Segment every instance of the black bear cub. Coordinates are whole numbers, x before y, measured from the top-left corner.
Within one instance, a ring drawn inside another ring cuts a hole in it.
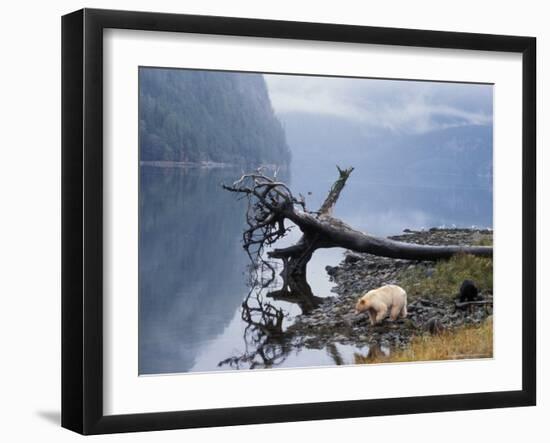
[[[475,285],[473,281],[469,280],[464,280],[460,288],[459,300],[461,303],[465,302],[474,301],[478,299],[478,289]]]

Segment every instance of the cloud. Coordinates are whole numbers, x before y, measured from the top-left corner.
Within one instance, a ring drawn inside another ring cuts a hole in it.
[[[492,125],[492,85],[486,85],[371,79],[355,79],[282,75],[265,75],[272,103],[277,114],[302,113],[325,115],[351,120],[367,127],[382,128],[401,133],[423,133],[452,126],[475,125]]]

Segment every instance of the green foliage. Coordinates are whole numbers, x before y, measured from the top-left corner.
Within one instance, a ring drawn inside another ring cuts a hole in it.
[[[482,246],[493,246],[493,235],[491,234],[479,234],[479,236],[473,241],[473,245]]]
[[[412,269],[405,270],[398,278],[400,284],[411,298],[418,296],[424,297],[437,296],[455,297],[459,292],[460,287],[463,281],[467,279],[474,281],[480,291],[492,292],[493,288],[493,263],[492,259],[474,256],[467,254],[459,254],[446,261],[441,261],[436,264],[435,268],[429,271],[424,266],[418,266]]]
[[[224,163],[255,165],[263,163],[280,164],[288,163],[290,156],[283,129],[273,111],[264,78],[259,74],[251,74],[193,70],[140,68],[139,75],[139,108],[140,160],[151,161],[184,161],[193,162],[210,161]]]

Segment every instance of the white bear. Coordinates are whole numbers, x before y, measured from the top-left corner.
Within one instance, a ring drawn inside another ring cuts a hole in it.
[[[388,313],[390,313],[390,317],[394,322],[398,317],[405,318],[407,315],[407,295],[404,289],[396,285],[384,285],[382,287],[369,291],[360,298],[356,305],[356,314],[367,311],[372,325],[381,323]]]

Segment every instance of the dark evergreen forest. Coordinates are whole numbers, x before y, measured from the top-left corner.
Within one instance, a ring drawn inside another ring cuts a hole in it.
[[[264,78],[261,74],[252,74],[174,69],[139,68],[139,107],[140,161],[220,162],[240,165],[287,164],[291,158],[283,129],[272,108]]]

